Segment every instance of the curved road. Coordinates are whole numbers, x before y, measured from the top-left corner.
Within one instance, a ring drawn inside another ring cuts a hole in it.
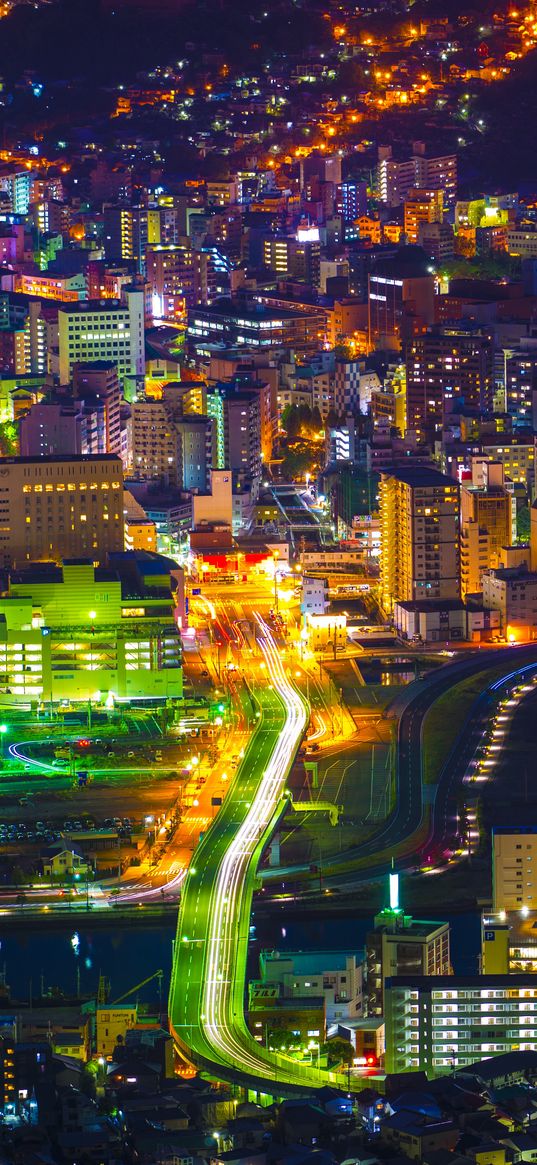
[[[351,863],[394,849],[418,831],[422,823],[424,807],[422,763],[422,736],[424,717],[438,697],[461,680],[490,668],[505,665],[506,674],[537,662],[537,643],[533,645],[474,652],[455,662],[444,665],[430,677],[412,684],[392,705],[392,710],[399,715],[395,805],[387,820],[367,840],[348,851],[332,855],[323,865],[323,882],[326,887],[350,886],[385,874],[390,865],[389,861],[373,864],[362,871],[344,869]],[[453,788],[455,771],[463,767],[468,738],[465,726],[439,776],[433,813],[437,823],[447,811],[447,802]],[[264,885],[309,873],[310,863],[285,867],[264,869],[261,874]],[[422,841],[419,848],[428,844]]]
[[[221,1078],[229,1078],[260,1090],[273,1092],[276,1084],[280,1095],[308,1092],[327,1083],[345,1083],[334,1074],[317,1070],[260,1048],[247,1030],[244,1015],[244,995],[251,906],[259,859],[286,805],[286,781],[307,725],[308,709],[305,700],[288,679],[277,646],[267,625],[258,617],[261,649],[270,683],[264,684],[258,695],[260,719],[216,822],[199,845],[183,893],[174,952],[169,1006],[171,1030],[186,1058]],[[360,857],[372,855],[412,836],[422,823],[423,807],[421,734],[425,714],[439,695],[459,680],[487,668],[505,664],[506,672],[537,662],[537,645],[476,654],[446,666],[400,700],[396,806],[387,823],[359,849]],[[441,774],[442,787],[453,778],[448,764]],[[465,740],[459,742],[463,755]]]
[[[288,680],[279,651],[267,625],[258,616],[259,640],[268,679],[257,694],[260,719],[216,821],[198,847],[183,892],[174,951],[169,1007],[171,1029],[179,1049],[202,1068],[266,1091],[277,1082],[279,1092],[309,1091],[337,1078],[334,1073],[320,1072],[285,1057],[273,1055],[257,1044],[247,1029],[244,1017],[244,991],[252,899],[259,858],[286,804],[286,781],[308,722],[309,709],[303,697]]]

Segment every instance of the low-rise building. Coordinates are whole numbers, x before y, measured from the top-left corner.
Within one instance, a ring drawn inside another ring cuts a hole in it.
[[[293,952],[263,951],[260,956],[261,979],[264,985],[280,985],[284,997],[290,998],[322,995],[326,1004],[326,1018],[328,1024],[359,1017],[363,1012],[362,989],[362,962],[360,956],[342,951]]]
[[[537,636],[537,571],[528,571],[526,567],[503,568],[486,571],[483,576],[483,600],[485,607],[500,611],[500,631],[511,642],[533,639]]]

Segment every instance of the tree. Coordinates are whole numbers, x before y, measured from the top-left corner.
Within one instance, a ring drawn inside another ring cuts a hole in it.
[[[338,414],[334,408],[330,408],[327,415],[326,422],[326,428],[332,428],[337,427],[340,423],[340,418]]]
[[[281,420],[282,425],[286,432],[288,440],[294,440],[298,436],[300,421],[298,409],[296,405],[288,405],[283,409]]]
[[[321,1054],[327,1054],[329,1067],[340,1064],[348,1066],[353,1062],[355,1055],[355,1050],[350,1042],[340,1037],[335,1037],[325,1042],[321,1049]]]
[[[299,430],[300,432],[307,431],[311,428],[312,412],[310,405],[306,403],[303,403],[298,406]]]
[[[311,422],[312,427],[315,432],[320,432],[323,428],[323,422],[321,414],[318,406],[315,406],[312,411]]]
[[[528,542],[530,538],[530,511],[528,505],[523,505],[518,509],[516,517],[517,540],[521,542]]]

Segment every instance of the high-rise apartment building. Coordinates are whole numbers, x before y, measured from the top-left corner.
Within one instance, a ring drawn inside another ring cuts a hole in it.
[[[503,410],[517,420],[520,424],[535,427],[537,396],[537,346],[535,342],[521,344],[516,348],[503,349]]]
[[[386,1066],[387,1073],[423,1070],[429,1075],[446,1075],[446,1071],[467,1066],[492,1055],[516,1050],[537,1052],[537,983],[534,975],[522,974],[504,975],[490,974],[459,977],[422,977],[413,975],[388,979],[385,984]]]
[[[165,400],[142,400],[133,402],[131,419],[132,429],[133,471],[138,479],[162,479],[181,489],[205,491],[208,486],[212,455],[212,423],[209,417],[190,413],[184,413],[180,405],[171,404]]]
[[[168,246],[149,246],[146,251],[146,264],[147,280],[151,290],[153,318],[172,319],[184,318],[186,309],[197,303],[210,304],[217,294],[217,276],[212,254],[210,250],[196,250],[188,239]]]
[[[493,373],[493,345],[491,335],[482,332],[468,331],[455,327],[433,327],[409,341],[406,352],[407,426],[422,438],[433,439],[451,413],[462,407],[479,412],[492,412],[494,382]]]
[[[125,304],[114,301],[89,301],[83,304],[62,305],[58,313],[59,363],[59,378],[61,384],[67,384],[71,380],[75,363],[102,361],[113,363],[116,367],[120,381],[143,376],[145,365],[144,338],[144,290],[131,287],[125,290]]]
[[[428,190],[413,188],[408,191],[404,204],[404,232],[409,243],[416,245],[419,241],[419,229],[421,224],[442,223],[443,217],[443,190]]]
[[[21,566],[28,562],[86,557],[93,561],[105,562],[110,552],[123,551],[123,467],[120,459],[112,454],[92,457],[77,456],[61,457],[9,457],[2,460],[0,468],[0,564]]]
[[[104,206],[104,246],[105,256],[108,261],[115,262],[123,260],[133,260],[138,270],[142,270],[146,248],[151,244],[158,244],[161,240],[160,210],[156,208],[120,206]]]
[[[28,213],[31,197],[33,178],[32,172],[26,169],[14,170],[9,167],[3,167],[0,173],[0,199],[5,198],[11,212],[18,215],[24,215]]]
[[[381,595],[383,608],[390,613],[397,601],[412,601],[426,603],[435,600],[455,600],[459,598],[459,487],[456,481],[430,466],[418,465],[388,469],[381,474],[380,487],[381,549]]]
[[[261,475],[262,465],[260,397],[259,391],[238,391],[227,394],[224,405],[227,467],[233,470],[245,472],[248,476],[258,480]]]
[[[264,240],[263,249],[263,263],[280,277],[286,277],[298,280],[312,286],[318,287],[320,282],[320,267],[321,247],[317,231],[313,228],[312,233],[318,237],[311,239],[301,238],[299,233],[299,238],[283,236],[269,236]]]

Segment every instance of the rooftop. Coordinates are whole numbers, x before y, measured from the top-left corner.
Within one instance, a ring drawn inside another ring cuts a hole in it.
[[[457,484],[454,478],[443,473],[433,466],[420,464],[405,466],[387,466],[382,469],[381,477],[392,477],[414,488],[426,488],[430,487],[455,488]]]

